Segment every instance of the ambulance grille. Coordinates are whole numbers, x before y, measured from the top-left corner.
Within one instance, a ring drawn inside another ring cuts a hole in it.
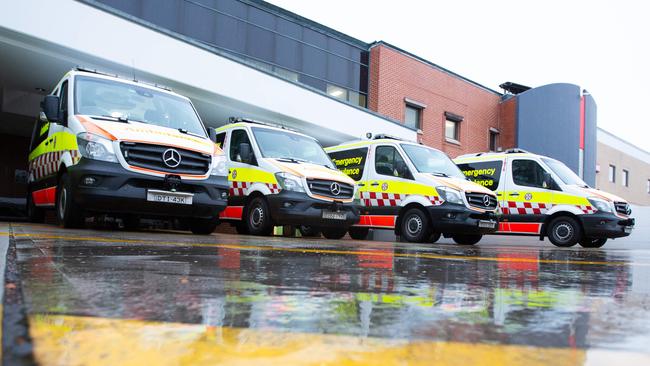
[[[625,215],[629,215],[631,214],[631,210],[628,203],[624,202],[614,202],[617,213]]]
[[[122,154],[126,162],[132,166],[149,169],[161,172],[180,174],[205,175],[210,168],[211,160],[211,155],[197,152],[168,146],[128,142],[121,142],[120,146]],[[175,167],[171,167],[165,164],[163,160],[163,154],[169,149],[176,150],[180,156],[180,164]]]
[[[347,199],[352,198],[354,191],[354,186],[345,183],[337,182],[329,180],[313,179],[307,179],[308,187],[311,193],[332,198],[339,199]],[[334,183],[338,184],[340,193],[336,195],[332,193],[332,184]]]
[[[497,201],[496,197],[488,194],[489,199],[489,203],[487,206],[484,201],[486,194],[482,193],[473,193],[469,192],[471,193],[466,193],[466,197],[468,202],[470,206],[488,210],[492,210],[496,209],[497,205]]]

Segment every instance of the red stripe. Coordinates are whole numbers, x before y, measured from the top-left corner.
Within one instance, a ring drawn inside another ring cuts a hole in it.
[[[56,197],[56,187],[47,188],[32,192],[32,198],[35,205],[54,205]]]
[[[539,234],[541,229],[541,223],[530,223],[508,222],[500,222],[499,225],[499,232],[510,233],[518,233],[535,234]]]
[[[586,97],[582,96],[580,102],[580,133],[579,148],[583,150],[584,150],[585,146],[585,98]]]
[[[231,219],[240,220],[242,219],[243,211],[243,206],[227,206],[219,215],[221,219]]]
[[[388,215],[361,215],[359,223],[354,226],[376,227],[389,228],[394,228],[395,226],[396,216]]]

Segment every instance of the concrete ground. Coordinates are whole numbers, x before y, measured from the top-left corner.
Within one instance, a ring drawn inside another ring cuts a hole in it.
[[[576,365],[581,364],[650,364],[650,210],[636,206],[637,229],[630,237],[609,242],[601,249],[558,248],[534,238],[493,236],[472,247],[458,246],[442,239],[440,243],[416,245],[392,242],[259,237],[218,234],[201,237],[178,232],[133,232],[109,230],[64,230],[54,226],[19,223],[2,223],[0,237],[14,247],[15,271],[20,281],[30,336],[21,338],[32,346],[33,354],[16,361],[46,365],[77,365],[274,364],[336,365],[343,364],[526,364]],[[4,332],[4,343],[11,346],[14,335]]]

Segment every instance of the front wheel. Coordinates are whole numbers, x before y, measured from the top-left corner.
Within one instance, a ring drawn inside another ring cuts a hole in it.
[[[401,223],[401,235],[409,242],[414,242],[421,243],[429,239],[431,234],[431,231],[427,216],[425,212],[418,208],[410,208],[403,216]]]
[[[321,233],[321,231],[317,228],[312,226],[300,225],[298,228],[302,237],[320,237]]]
[[[607,241],[609,239],[605,238],[582,238],[579,242],[580,245],[585,248],[599,248],[603,246]]]
[[[214,231],[219,224],[219,220],[215,218],[211,219],[193,219],[190,224],[190,229],[193,234],[202,235],[209,235],[214,232]]]
[[[365,227],[351,227],[347,230],[351,238],[357,240],[365,240],[367,237],[369,233],[369,228]]]
[[[482,235],[458,234],[457,235],[453,235],[452,238],[457,244],[464,245],[474,245],[478,243],[482,238]]]
[[[340,239],[344,237],[347,232],[347,230],[346,229],[336,228],[323,228],[322,231],[323,236],[328,239]]]
[[[429,240],[430,243],[436,243],[441,237],[441,233],[437,232],[433,232]]]
[[[78,228],[83,226],[84,220],[80,207],[74,202],[72,195],[70,178],[65,172],[60,178],[56,193],[57,197],[56,204],[56,208],[57,218],[60,226],[66,228]]]
[[[251,235],[262,236],[267,236],[272,233],[273,227],[269,208],[265,198],[259,196],[252,199],[248,206],[245,216],[247,230]]]
[[[552,244],[558,247],[570,247],[579,242],[582,238],[581,228],[578,222],[570,216],[561,216],[554,219],[548,224],[547,235]]]

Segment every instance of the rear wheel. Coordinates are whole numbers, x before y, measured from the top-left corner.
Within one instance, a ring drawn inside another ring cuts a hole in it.
[[[317,228],[312,226],[300,225],[298,228],[302,237],[320,237],[321,233],[321,231]]]
[[[236,232],[241,235],[248,235],[249,233],[248,228],[246,224],[246,221],[241,221],[234,224],[234,225]]]
[[[270,211],[266,200],[262,197],[259,196],[252,199],[249,204],[246,211],[245,217],[247,230],[252,235],[263,236],[267,236],[272,233],[273,227],[270,215]]]
[[[70,178],[65,172],[61,177],[57,189],[56,212],[59,225],[65,228],[78,228],[83,226],[84,220],[80,207],[74,202],[72,195]]]
[[[346,229],[338,228],[323,228],[322,231],[323,236],[328,239],[340,239],[344,237],[347,232],[347,230]]]
[[[570,247],[579,242],[582,238],[582,234],[580,226],[576,220],[568,216],[561,216],[554,219],[548,224],[547,235],[550,241],[557,247]]]
[[[32,193],[30,191],[27,196],[27,215],[30,222],[35,223],[43,223],[45,218],[45,212],[42,208],[37,207],[33,201]]]
[[[582,238],[579,242],[580,245],[585,248],[599,248],[603,246],[607,241],[609,239],[605,238]]]
[[[418,208],[410,208],[403,216],[401,223],[401,236],[409,242],[417,242],[419,243],[424,242],[430,238],[431,231],[427,216],[425,212]]]
[[[440,239],[441,235],[441,233],[437,232],[433,232],[429,240],[430,243],[435,243]]]
[[[365,240],[367,237],[369,233],[369,228],[363,227],[349,227],[348,232],[351,238],[357,240]]]
[[[211,219],[193,219],[190,223],[190,229],[193,234],[202,235],[209,235],[214,232],[214,231],[219,224],[219,221],[216,217]]]
[[[478,234],[474,235],[466,234],[456,234],[458,235],[453,235],[452,238],[457,244],[464,245],[472,245],[476,244],[482,239],[482,235]]]

